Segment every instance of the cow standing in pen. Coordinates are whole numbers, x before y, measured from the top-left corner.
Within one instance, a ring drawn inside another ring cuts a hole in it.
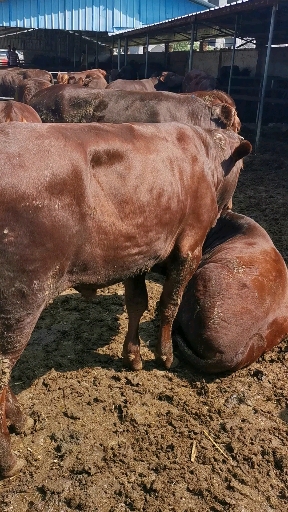
[[[82,122],[123,123],[127,122],[160,123],[174,121],[209,128],[217,127],[222,128],[230,128],[234,131],[239,131],[241,124],[235,108],[225,103],[211,105],[192,95],[178,95],[167,92],[145,92],[110,90],[95,91],[73,85],[56,85],[51,88],[41,91],[33,96],[29,103],[38,113],[43,122]]]
[[[18,403],[9,387],[11,370],[27,344],[39,316],[49,301],[69,287],[74,287],[84,294],[120,281],[125,281],[125,297],[128,315],[128,329],[123,348],[124,363],[134,370],[141,369],[140,343],[138,331],[140,318],[147,307],[147,294],[144,275],[154,264],[166,260],[167,274],[160,301],[160,332],[155,356],[167,370],[173,362],[171,329],[184,289],[201,260],[203,242],[209,230],[228,203],[235,190],[243,159],[250,151],[252,146],[230,130],[206,130],[176,123],[104,125],[50,124],[5,124],[1,125],[2,155],[0,166],[0,287],[0,470],[3,477],[13,476],[24,463],[17,459],[11,450],[7,421],[20,431],[25,422]]]

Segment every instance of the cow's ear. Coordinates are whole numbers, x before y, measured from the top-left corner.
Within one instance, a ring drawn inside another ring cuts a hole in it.
[[[233,159],[235,163],[246,156],[250,154],[252,150],[252,146],[249,141],[245,140],[243,140],[234,150],[231,156],[232,156]]]
[[[211,110],[212,116],[213,118],[217,118],[222,122],[223,122],[226,127],[230,127],[231,126],[234,119],[235,111],[235,109],[229,105],[222,103],[224,104],[220,104],[212,106]]]

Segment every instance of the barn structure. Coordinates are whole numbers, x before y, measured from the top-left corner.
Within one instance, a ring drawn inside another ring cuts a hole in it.
[[[98,0],[41,0],[0,0],[0,38],[2,42],[0,47],[5,48],[8,40],[18,48],[25,52],[25,60],[30,62],[34,54],[43,54],[54,58],[54,65],[61,63],[65,58],[75,62],[79,59],[83,49],[88,54],[100,53],[105,45],[109,47],[111,43],[111,35],[120,30],[135,29],[148,25],[213,7],[213,3],[203,0],[180,0],[176,2],[172,0],[109,0],[102,1]]]
[[[184,73],[194,67],[217,76],[224,66],[228,71],[228,80],[221,88],[231,93],[242,116],[244,112],[250,122],[257,122],[257,138],[259,139],[263,113],[268,121],[274,118],[287,123],[288,44],[288,0],[246,0],[228,4],[220,8],[205,0],[181,0],[177,3],[170,0],[107,0],[103,3],[98,0],[0,0],[0,47],[5,48],[11,43],[24,52],[25,60],[30,65],[52,70],[76,69],[84,52],[86,67],[101,66],[104,60],[110,58],[112,67],[119,67],[128,61],[129,49],[133,46],[143,46],[147,48],[153,44],[165,44],[165,55],[153,54],[154,59],[161,58],[166,66],[177,72]],[[230,50],[207,52],[203,43],[208,40],[225,37],[232,38],[233,44]],[[233,75],[241,54],[243,62],[242,67],[248,69],[252,59],[253,72],[241,78]],[[170,52],[171,44],[179,41],[187,41],[190,45],[190,52]],[[137,56],[147,65],[153,53],[147,51],[145,55]],[[197,40],[204,51],[194,52],[193,47]],[[250,50],[242,48],[250,42],[255,43],[255,49]],[[240,46],[235,43],[242,39]],[[210,0],[216,4],[220,1]]]

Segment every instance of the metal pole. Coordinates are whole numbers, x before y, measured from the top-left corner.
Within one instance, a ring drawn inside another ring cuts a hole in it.
[[[111,63],[111,70],[114,69],[114,36],[112,36],[112,48]]]
[[[81,63],[82,55],[82,32],[80,32],[80,46],[79,50],[80,56],[79,55],[80,65],[80,70],[81,68],[82,61]]]
[[[195,22],[194,22],[191,27],[191,34],[190,47],[189,62],[188,67],[188,71],[191,71],[193,62],[193,48],[195,40]]]
[[[88,68],[88,45],[86,42],[85,50],[86,54],[85,55],[86,59],[85,57],[86,65],[86,71]]]
[[[76,48],[75,39],[76,41],[75,32],[74,34],[74,49],[73,64],[73,71],[75,71],[76,65]]]
[[[261,91],[261,96],[258,111],[259,112],[257,122],[256,138],[255,145],[255,154],[257,151],[260,137],[262,120],[264,101],[265,92],[267,80],[268,71],[270,56],[272,40],[273,36],[276,11],[278,9],[278,5],[273,5],[271,15],[269,35],[268,42],[266,57],[264,72],[263,81]]]
[[[126,67],[127,63],[128,47],[128,39],[126,36],[125,40],[124,53],[124,64]]]
[[[149,36],[147,32],[146,37],[146,48],[145,69],[145,78],[147,78],[148,70],[148,52],[149,40]]]
[[[58,67],[60,67],[61,55],[61,42],[60,35],[58,32]]]
[[[233,48],[231,62],[229,78],[228,89],[228,93],[230,96],[231,85],[233,69],[235,58],[236,40],[237,36],[237,32],[238,18],[236,13],[235,23],[234,34],[233,44]]]
[[[96,34],[96,39],[95,54],[95,68],[98,68],[99,67],[99,63],[98,48],[98,34]]]
[[[122,39],[118,38],[118,71],[120,71],[121,67],[121,40]]]

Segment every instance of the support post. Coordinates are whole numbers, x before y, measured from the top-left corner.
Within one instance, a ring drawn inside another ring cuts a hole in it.
[[[120,71],[121,67],[121,40],[122,39],[118,38],[118,71]]]
[[[263,79],[261,90],[261,94],[260,101],[258,107],[258,116],[256,124],[257,124],[256,134],[255,149],[255,154],[258,148],[261,130],[263,110],[265,93],[269,64],[271,49],[272,40],[273,36],[276,12],[278,8],[278,5],[273,5],[271,15],[269,35],[265,64]]]
[[[149,36],[147,32],[146,37],[146,47],[145,64],[145,78],[147,78],[148,70],[148,54],[149,40]]]
[[[230,96],[231,85],[233,69],[235,58],[235,54],[236,44],[238,19],[237,14],[236,15],[234,32],[233,47],[233,48],[231,60],[230,72],[229,76],[228,91],[227,91]]]
[[[111,70],[114,69],[114,36],[112,36],[112,42],[111,57]]]
[[[196,23],[194,21],[191,27],[191,32],[190,49],[189,58],[188,69],[189,73],[191,71],[193,63],[193,48],[195,40],[195,27]]]
[[[85,51],[85,65],[87,71],[88,68],[88,45],[86,42]]]
[[[96,32],[96,38],[95,55],[95,68],[98,68],[99,67],[99,63],[98,46],[98,35]]]
[[[126,67],[127,63],[128,49],[128,39],[126,36],[125,40],[124,51],[124,64]]]
[[[58,34],[58,66],[60,70],[61,51],[61,39],[59,31]]]
[[[76,67],[76,45],[75,43],[76,37],[74,32],[74,48],[73,63],[73,71],[75,71]]]

